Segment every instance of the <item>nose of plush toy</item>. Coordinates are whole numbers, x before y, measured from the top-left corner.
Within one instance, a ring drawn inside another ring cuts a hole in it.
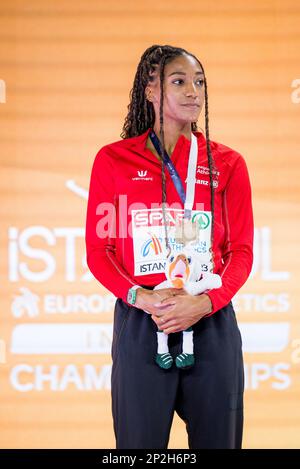
[[[176,263],[175,261],[175,265],[174,268],[172,272],[173,277],[181,277],[181,278],[185,275],[186,271],[186,264],[182,259],[178,259]]]

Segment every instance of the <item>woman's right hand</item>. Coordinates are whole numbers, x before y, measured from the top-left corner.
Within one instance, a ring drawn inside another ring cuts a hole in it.
[[[150,314],[163,315],[161,308],[157,308],[155,305],[156,303],[160,303],[163,299],[180,294],[186,293],[184,289],[174,288],[166,288],[158,290],[149,290],[141,287],[137,289],[137,293],[135,305],[137,308],[142,309],[146,312]]]

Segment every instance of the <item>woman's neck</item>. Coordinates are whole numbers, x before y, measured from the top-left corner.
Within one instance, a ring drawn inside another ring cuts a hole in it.
[[[177,142],[179,137],[183,135],[189,140],[191,140],[191,124],[187,123],[181,126],[172,122],[170,123],[164,123],[164,141],[166,152],[170,155],[172,154]],[[153,127],[155,132],[158,137],[160,137],[159,130],[160,132],[160,125],[156,122]]]

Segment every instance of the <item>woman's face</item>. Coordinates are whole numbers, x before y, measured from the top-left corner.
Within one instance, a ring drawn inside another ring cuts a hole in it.
[[[174,120],[181,124],[196,122],[198,120],[204,101],[204,77],[203,72],[199,64],[193,57],[186,55],[181,55],[174,59],[165,66],[164,73],[164,100],[163,104],[164,116],[164,123],[167,120]],[[159,117],[160,89],[160,81],[158,73],[156,71],[154,81],[148,84],[146,88],[146,97],[150,95],[150,99],[154,106],[157,121]]]

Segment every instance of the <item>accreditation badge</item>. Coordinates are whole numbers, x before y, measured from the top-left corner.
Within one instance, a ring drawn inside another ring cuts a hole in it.
[[[165,234],[164,219],[161,207],[153,209],[133,209],[131,213],[132,217],[132,235],[134,259],[134,276],[142,276],[157,273],[164,273],[168,251],[165,244]],[[173,252],[177,253],[182,251],[184,245],[181,241],[193,241],[196,233],[198,235],[195,244],[193,243],[194,248],[201,256],[201,272],[210,272],[212,267],[210,250],[211,246],[211,211],[206,211],[192,210],[192,215],[191,220],[184,218],[184,209],[178,209],[166,208],[166,216],[168,237],[169,245]]]

